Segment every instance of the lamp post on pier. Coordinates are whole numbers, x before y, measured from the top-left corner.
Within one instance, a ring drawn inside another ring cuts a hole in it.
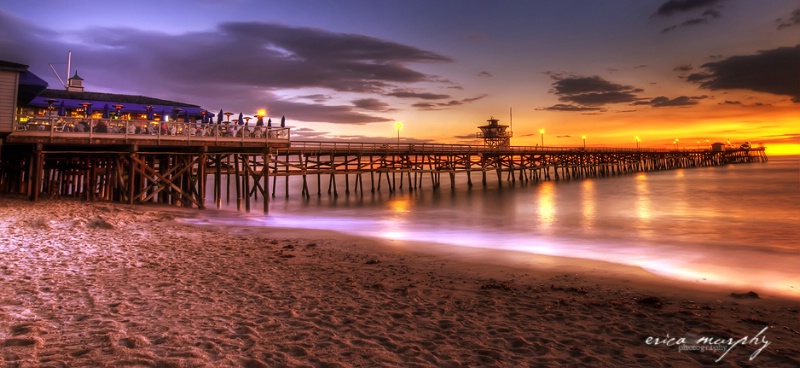
[[[93,104],[91,103],[85,102],[80,104],[83,108],[84,116],[86,118],[88,118],[89,105],[90,106]]]
[[[585,135],[582,136],[583,142],[583,147],[585,150],[586,146],[586,140],[587,136]]]
[[[544,129],[540,129],[539,131],[541,136],[541,146],[544,147],[544,135],[545,131]]]
[[[679,139],[676,138],[674,142],[676,147],[676,150],[680,149],[679,148]]]
[[[710,144],[708,138],[706,141],[707,145],[707,149],[710,148]]]
[[[402,122],[399,121],[395,123],[395,127],[397,131],[397,144],[399,148],[400,142],[400,131],[403,126]]]
[[[641,140],[639,136],[635,136],[636,146],[637,150],[641,149],[640,148],[640,142]]]

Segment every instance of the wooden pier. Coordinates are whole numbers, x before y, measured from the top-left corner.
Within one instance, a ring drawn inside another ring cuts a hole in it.
[[[572,180],[623,175],[631,173],[768,161],[764,148],[712,150],[708,149],[664,149],[490,146],[426,144],[291,142],[287,130],[277,130],[256,138],[252,131],[239,136],[181,134],[155,135],[119,133],[88,133],[60,132],[51,127],[46,130],[18,130],[4,137],[0,162],[0,192],[24,194],[34,201],[44,197],[72,197],[134,204],[155,202],[188,207],[207,208],[207,193],[212,193],[213,204],[219,207],[234,196],[238,209],[250,211],[253,204],[260,201],[265,213],[278,187],[283,187],[283,196],[290,196],[290,188],[299,188],[301,197],[344,194],[362,195],[367,192],[431,189],[436,191],[444,182],[454,189],[457,175],[465,176],[468,187],[493,181],[502,186],[504,182],[535,182],[549,180]],[[336,178],[344,176],[344,188],[338,188]],[[190,131],[186,125],[177,131]]]

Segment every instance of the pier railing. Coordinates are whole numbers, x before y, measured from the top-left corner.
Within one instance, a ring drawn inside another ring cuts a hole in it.
[[[22,117],[14,124],[14,135],[59,138],[119,139],[132,140],[158,140],[181,141],[201,140],[236,141],[250,142],[259,141],[275,141],[288,143],[290,139],[290,128],[246,125],[238,125],[233,123],[211,124],[204,124],[193,122],[168,122],[160,121],[59,117]]]
[[[648,152],[704,152],[711,151],[711,148],[682,148],[678,149],[646,148],[594,147],[570,146],[522,146],[492,147],[481,145],[453,144],[425,143],[380,143],[356,142],[308,141],[291,141],[291,147],[284,150],[302,151],[376,152],[399,153],[476,153],[515,154],[548,153],[562,153],[566,152],[573,153],[585,152],[598,153],[609,153],[614,152],[625,153]]]

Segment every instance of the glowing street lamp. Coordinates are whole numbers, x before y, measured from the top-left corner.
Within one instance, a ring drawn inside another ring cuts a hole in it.
[[[400,141],[400,131],[403,126],[402,122],[399,121],[395,123],[395,127],[397,130],[397,143],[399,147]]]
[[[640,144],[641,140],[639,136],[635,136],[635,138],[637,150],[640,148]]]
[[[710,148],[710,144],[708,139],[706,140],[707,146],[707,148]]]
[[[700,142],[698,139],[697,143],[697,147],[699,150],[699,146]]]
[[[121,109],[125,106],[121,104],[117,104],[115,105],[114,105],[116,112],[116,118],[119,119],[121,118]]]
[[[85,102],[80,104],[83,107],[84,115],[85,118],[88,118],[89,105],[90,106],[93,104],[91,103]]]
[[[676,149],[679,149],[679,139],[676,138],[674,142],[676,146]]]
[[[541,136],[541,146],[544,147],[544,135],[545,131],[544,129],[540,129],[539,131]]]
[[[585,135],[582,136],[583,142],[583,147],[585,150],[586,146],[586,140],[587,136]]]

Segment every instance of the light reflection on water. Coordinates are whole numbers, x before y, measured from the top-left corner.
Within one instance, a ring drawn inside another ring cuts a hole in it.
[[[548,234],[552,233],[551,229],[556,221],[556,215],[557,213],[555,203],[555,184],[552,182],[546,182],[538,186],[538,192],[536,198],[538,202],[538,223],[539,229]]]
[[[595,225],[596,208],[595,191],[595,180],[589,179],[581,182],[581,206],[582,210],[581,227],[588,230],[594,229]]]
[[[279,196],[271,202],[269,215],[254,213],[247,215],[224,213],[222,217],[210,216],[214,221],[242,221],[243,217],[255,225],[333,230],[357,235],[399,240],[435,242],[457,246],[513,250],[548,255],[585,258],[641,267],[654,273],[682,280],[724,284],[782,293],[800,297],[800,252],[797,241],[800,237],[800,185],[797,160],[772,159],[770,163],[645,173],[610,178],[520,185],[504,182],[503,188],[493,187],[468,189],[464,177],[455,191],[445,186],[434,192],[426,182],[424,189],[409,193],[405,191],[391,195],[384,193],[332,197],[323,196],[304,201],[297,194],[287,200]]]
[[[650,224],[650,220],[652,216],[651,211],[651,195],[648,184],[648,176],[644,173],[637,173],[635,179],[636,207],[636,212],[638,220],[636,226],[639,236],[646,238],[651,238],[653,234]]]

